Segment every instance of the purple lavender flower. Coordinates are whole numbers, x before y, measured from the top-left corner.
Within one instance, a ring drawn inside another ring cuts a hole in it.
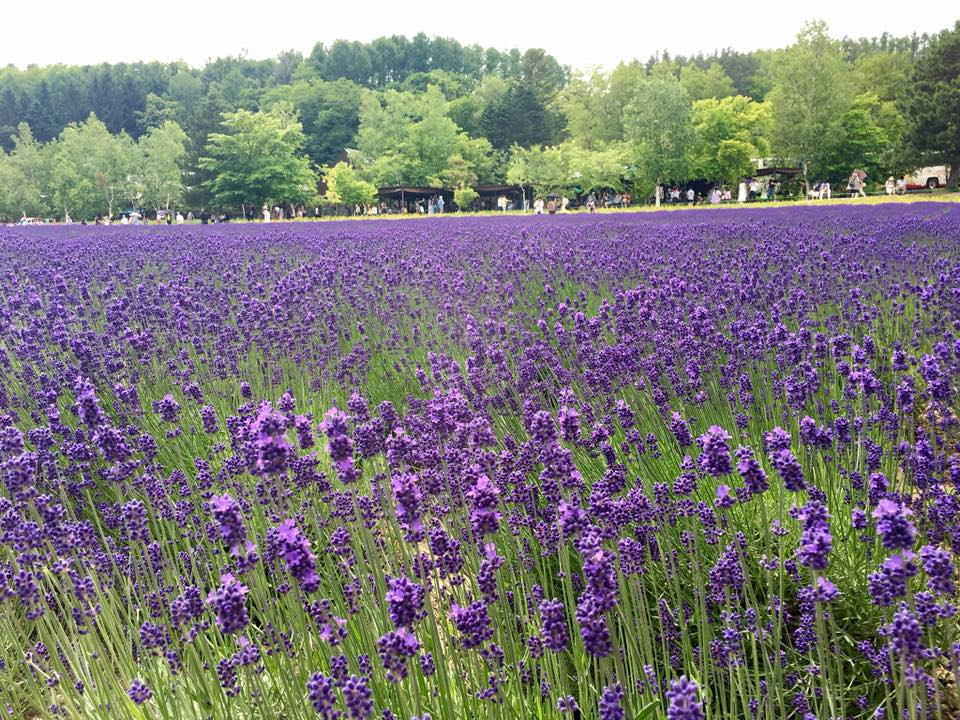
[[[347,422],[348,418],[346,414],[334,407],[326,413],[319,429],[327,436],[327,448],[338,476],[343,484],[351,484],[360,478],[360,472],[355,468],[353,452],[354,445],[349,433]]]
[[[310,703],[323,720],[338,720],[340,712],[334,709],[336,698],[333,681],[329,678],[320,673],[313,673],[307,683],[307,696]]]
[[[221,496],[213,496],[209,502],[212,514],[217,524],[220,536],[228,548],[232,549],[240,546],[245,543],[247,536],[239,506],[228,493]]]
[[[155,408],[158,413],[165,422],[172,423],[177,421],[181,409],[179,404],[172,395],[166,394],[162,399],[155,404]]]
[[[930,589],[936,593],[951,596],[955,593],[955,585],[953,576],[954,570],[954,562],[950,552],[930,545],[926,545],[921,548],[920,553],[924,570],[927,575]]]
[[[559,599],[555,598],[544,602],[540,605],[541,625],[541,631],[544,645],[550,650],[556,653],[562,652],[566,648],[569,638],[568,629],[564,615],[563,604]]]
[[[233,575],[227,573],[221,577],[221,585],[217,590],[210,593],[207,599],[215,613],[218,627],[225,633],[236,633],[245,628],[249,620],[247,612],[245,597],[249,588],[234,579]]]
[[[201,423],[204,431],[209,434],[215,434],[218,430],[218,426],[216,413],[213,407],[209,405],[203,405],[200,410]]]
[[[292,445],[283,437],[287,426],[287,419],[283,414],[273,409],[269,403],[263,403],[249,427],[249,435],[255,456],[253,469],[260,475],[271,475],[283,472],[286,468],[293,451]]]
[[[409,473],[399,473],[391,476],[391,487],[394,494],[396,510],[401,527],[405,533],[405,539],[409,542],[418,542],[423,539],[424,527],[420,515],[420,507],[422,496],[416,475]]]
[[[149,700],[153,694],[149,687],[139,678],[135,678],[132,683],[128,691],[128,694],[130,698],[135,704],[140,705]]]
[[[600,720],[623,720],[625,715],[622,703],[625,694],[621,685],[618,683],[614,685],[604,687],[601,694],[598,711]]]
[[[667,692],[668,703],[667,716],[668,720],[704,720],[705,716],[702,704],[699,700],[697,683],[681,675],[679,679],[671,682],[670,688]]]
[[[698,437],[697,441],[703,451],[699,459],[701,468],[708,474],[714,477],[720,477],[730,473],[732,469],[730,452],[728,442],[732,438],[722,427],[714,425],[709,428],[706,433]]]
[[[737,459],[737,469],[744,481],[746,490],[751,497],[765,492],[768,488],[767,475],[755,458],[752,448],[745,446],[741,446],[734,452]]]
[[[408,675],[408,659],[416,656],[420,644],[413,633],[405,628],[400,628],[386,633],[377,641],[377,648],[388,679],[392,682],[400,682]]]
[[[916,528],[908,518],[913,514],[911,510],[889,499],[885,498],[879,501],[872,515],[876,520],[877,531],[885,548],[889,550],[909,550],[914,546],[916,535]]]
[[[415,621],[425,617],[424,604],[425,592],[423,586],[412,582],[405,575],[397,578],[389,578],[388,583],[388,590],[386,594],[386,599],[391,619],[397,627],[411,627]]]
[[[319,586],[320,580],[316,572],[316,561],[312,551],[310,540],[301,533],[292,519],[287,519],[279,527],[272,529],[268,532],[268,542],[272,544],[284,560],[288,571],[300,584],[304,592],[312,594]]]
[[[486,606],[482,601],[477,601],[465,607],[454,604],[451,609],[450,616],[461,635],[461,642],[466,649],[477,647],[494,636]]]
[[[678,444],[682,449],[693,444],[693,439],[688,424],[678,412],[672,412],[671,421],[669,427],[671,432],[674,436]]]
[[[346,706],[349,716],[353,720],[366,720],[371,714],[373,709],[372,692],[368,686],[366,678],[351,675],[343,684],[344,705]]]
[[[805,487],[805,482],[802,469],[799,462],[790,449],[778,449],[773,451],[770,457],[771,462],[783,481],[786,489],[795,492],[801,492]]]

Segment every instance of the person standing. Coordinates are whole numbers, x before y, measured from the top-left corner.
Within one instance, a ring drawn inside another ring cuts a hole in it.
[[[437,200],[436,207],[436,212],[439,214],[443,214],[444,210],[444,199],[442,195],[440,195]]]
[[[262,212],[263,222],[269,222],[271,217],[269,208],[265,203],[262,208]]]
[[[896,186],[896,182],[893,176],[889,176],[885,184],[885,190],[887,195],[891,196],[895,194]]]
[[[738,203],[745,203],[747,199],[747,183],[742,179],[738,187],[738,195],[737,199]]]

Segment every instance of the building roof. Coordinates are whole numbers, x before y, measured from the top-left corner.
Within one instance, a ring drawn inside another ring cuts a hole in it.
[[[452,190],[445,188],[414,186],[393,186],[389,187],[383,187],[378,189],[379,195],[398,195],[402,193],[407,194],[431,194],[452,193]]]
[[[755,170],[752,174],[755,176],[777,175],[792,176],[801,175],[803,171],[801,168],[787,167],[768,167]]]

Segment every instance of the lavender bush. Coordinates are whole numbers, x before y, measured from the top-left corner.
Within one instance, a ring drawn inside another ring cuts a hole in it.
[[[954,391],[960,365],[960,208],[930,204],[628,216],[512,218],[253,227],[0,229],[0,708],[21,718],[556,718],[821,718],[958,718],[957,554],[960,550],[960,436]]]

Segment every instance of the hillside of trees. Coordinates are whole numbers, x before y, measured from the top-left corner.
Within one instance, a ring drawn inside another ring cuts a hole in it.
[[[539,192],[629,188],[643,194],[657,181],[699,179],[728,184],[751,172],[756,157],[807,168],[808,177],[841,181],[853,167],[863,167],[874,180],[924,164],[944,162],[960,169],[959,90],[960,25],[933,36],[834,39],[822,23],[811,23],[784,49],[740,52],[729,49],[688,57],[659,53],[645,60],[624,61],[612,69],[574,72],[543,49],[497,50],[439,37],[382,37],[368,43],[343,40],[316,46],[308,56],[290,51],[272,59],[220,58],[199,69],[178,62],[0,68],[0,216],[113,214],[121,207],[233,207],[271,203],[317,202],[317,181],[329,175],[328,201],[369,196],[372,186],[406,184],[466,187],[483,182],[531,183]]]

